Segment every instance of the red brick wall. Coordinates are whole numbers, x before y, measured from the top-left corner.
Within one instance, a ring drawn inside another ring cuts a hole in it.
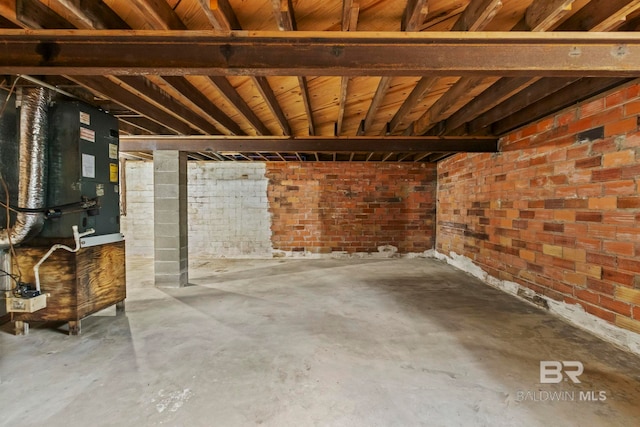
[[[433,248],[434,243],[436,172],[435,166],[426,164],[368,163],[353,162],[331,163],[267,163],[268,195],[272,221],[272,240],[274,249],[323,253],[334,251],[361,252],[377,252],[378,245],[395,245],[401,253],[420,252]]]
[[[640,332],[640,197],[638,193],[640,178],[640,134],[637,129],[640,110],[640,87],[636,85],[560,113],[514,132],[501,140],[502,154],[460,154],[438,163],[438,179],[437,251],[447,254],[451,251],[468,257],[493,276],[518,283],[556,300],[582,305],[586,311],[621,327]],[[601,127],[604,135],[593,140],[578,141],[580,133]]]

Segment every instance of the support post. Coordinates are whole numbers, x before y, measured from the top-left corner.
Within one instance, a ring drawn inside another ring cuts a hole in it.
[[[187,153],[174,150],[154,151],[154,253],[155,285],[159,287],[182,287],[188,285],[188,233],[187,210]]]

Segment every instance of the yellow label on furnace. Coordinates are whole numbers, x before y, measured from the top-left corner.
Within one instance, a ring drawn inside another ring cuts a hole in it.
[[[118,182],[118,165],[113,163],[110,163],[110,170],[109,168],[110,174],[110,182]]]

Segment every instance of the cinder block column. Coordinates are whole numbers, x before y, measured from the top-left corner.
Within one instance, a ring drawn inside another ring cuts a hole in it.
[[[188,285],[188,232],[187,209],[187,153],[169,150],[171,151],[154,151],[154,253],[155,285],[161,287],[181,287]]]

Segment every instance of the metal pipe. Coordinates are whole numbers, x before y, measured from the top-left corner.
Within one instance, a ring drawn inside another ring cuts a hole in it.
[[[18,193],[17,205],[29,209],[44,209],[46,201],[46,140],[48,128],[47,112],[50,99],[49,89],[41,88],[27,90],[22,103],[20,117]],[[25,240],[38,234],[44,225],[44,215],[40,213],[17,213],[15,222],[10,229],[0,230],[0,250],[8,248],[12,244],[18,244]]]
[[[57,87],[53,85],[47,83],[41,80],[25,74],[18,74],[17,77],[18,79],[22,78],[23,79],[31,82],[54,91],[70,98],[79,99],[79,98],[71,93]]]

